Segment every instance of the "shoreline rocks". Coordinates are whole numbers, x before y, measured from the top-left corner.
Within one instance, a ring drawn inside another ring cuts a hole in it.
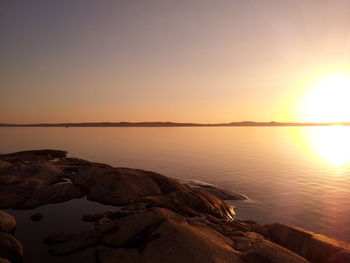
[[[297,227],[279,223],[275,223],[267,226],[268,232],[268,236],[270,240],[302,256],[312,262],[325,263],[331,262],[342,263],[350,262],[350,244],[337,240]]]
[[[16,226],[16,221],[12,216],[5,212],[0,210],[0,262],[6,263],[7,262],[18,263],[22,263],[23,252],[23,248],[21,243],[12,235],[15,230]]]
[[[190,187],[195,189],[199,189],[216,197],[220,199],[225,201],[228,200],[247,200],[248,198],[247,196],[241,193],[236,192],[226,189],[222,189],[224,188],[215,185],[203,182],[196,180],[182,181],[180,180],[181,183],[190,186]]]
[[[179,183],[175,180],[154,172],[125,168],[117,168],[104,164],[91,162],[75,158],[68,158],[65,151],[49,150],[39,150],[0,155],[0,208],[25,209],[32,209],[48,204],[60,203],[85,196],[90,200],[116,207],[109,211],[82,215],[82,220],[93,223],[90,228],[74,233],[48,233],[45,242],[53,255],[65,255],[96,246],[95,257],[97,263],[124,262],[143,262],[147,263],[168,262],[173,263],[200,262],[206,263],[217,262],[242,263],[246,262],[279,263],[315,262],[320,263],[342,263],[349,262],[349,244],[338,242],[302,229],[280,224],[262,226],[252,221],[234,220],[234,209],[221,199],[245,199],[244,195],[224,190],[207,184],[193,187]],[[22,261],[23,249],[20,243],[12,235],[16,225],[14,218],[4,212],[0,212],[0,262],[6,259],[13,263]],[[40,215],[33,214],[33,219],[39,219]]]

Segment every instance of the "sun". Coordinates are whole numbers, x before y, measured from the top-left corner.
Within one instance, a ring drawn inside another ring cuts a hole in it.
[[[350,73],[346,72],[337,72],[333,73],[330,73],[316,79],[312,84],[310,89],[305,94],[298,107],[299,114],[304,122],[318,122],[322,123],[333,122],[345,122],[350,121]]]

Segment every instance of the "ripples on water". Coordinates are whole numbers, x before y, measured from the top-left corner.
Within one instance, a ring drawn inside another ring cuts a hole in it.
[[[31,149],[53,148],[67,150],[71,156],[99,162],[104,162],[116,166],[132,167],[156,171],[172,177],[188,180],[193,179],[215,184],[232,190],[241,192],[249,196],[250,200],[242,202],[231,202],[235,205],[238,218],[255,220],[261,223],[280,222],[291,224],[329,235],[350,242],[350,149],[350,127],[200,127],[180,128],[0,128],[0,148],[2,153]]]

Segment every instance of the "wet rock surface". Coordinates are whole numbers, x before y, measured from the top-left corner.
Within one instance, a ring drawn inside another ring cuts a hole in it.
[[[95,249],[95,261],[99,263],[120,262],[185,262],[259,262],[263,263],[326,262],[338,263],[348,262],[349,256],[347,244],[330,242],[304,230],[278,224],[262,226],[252,221],[244,221],[234,220],[234,209],[211,193],[213,187],[207,187],[210,191],[205,191],[182,184],[172,179],[156,173],[137,169],[115,168],[105,164],[95,163],[75,158],[67,158],[65,151],[49,150],[42,150],[0,155],[0,208],[31,209],[48,204],[58,203],[86,196],[88,200],[115,206],[115,209],[99,213],[92,211],[81,218],[88,226],[85,230],[69,233],[47,233],[47,237],[44,241],[52,255],[63,256],[91,248]],[[11,223],[11,217],[0,213],[0,262],[22,262],[23,249],[19,241],[9,234],[13,232],[16,224]],[[324,254],[316,256],[316,250],[330,251]]]

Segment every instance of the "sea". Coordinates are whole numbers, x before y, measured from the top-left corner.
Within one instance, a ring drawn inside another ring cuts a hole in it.
[[[68,151],[68,156],[109,164],[116,167],[128,167],[154,171],[182,181],[196,181],[208,183],[246,195],[249,200],[241,201],[227,201],[236,208],[236,219],[253,220],[261,224],[277,222],[294,225],[341,240],[350,242],[350,127],[331,126],[327,127],[68,127],[0,127],[0,154],[37,149],[56,149]],[[57,209],[57,204],[45,206],[41,211],[47,214],[46,224],[44,219],[41,228],[48,229],[54,227],[56,219],[65,221],[62,214],[66,214],[67,228],[70,224],[67,218],[94,211],[102,211],[107,208],[86,200],[71,200]],[[29,217],[35,211],[16,211],[10,211],[24,225],[18,228],[18,238],[26,239],[32,235],[33,228],[29,227],[38,223],[30,222]],[[72,223],[71,229],[82,227],[80,223]]]

